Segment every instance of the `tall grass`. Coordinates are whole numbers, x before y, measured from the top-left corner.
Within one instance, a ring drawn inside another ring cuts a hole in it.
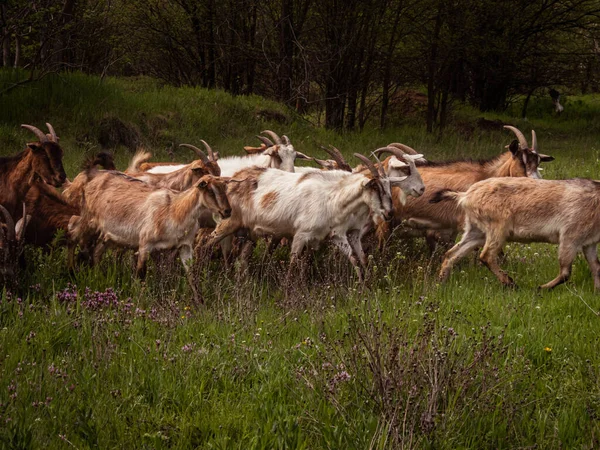
[[[133,255],[110,253],[97,268],[82,268],[72,275],[65,269],[65,250],[58,247],[47,253],[27,248],[28,265],[15,292],[2,292],[0,306],[0,445],[4,448],[447,448],[597,448],[600,444],[600,358],[598,350],[599,303],[584,258],[575,261],[572,282],[546,293],[536,288],[556,275],[558,268],[555,246],[509,244],[505,267],[521,288],[515,291],[503,289],[489,272],[471,259],[458,267],[445,287],[435,282],[440,256],[428,258],[423,241],[406,242],[395,242],[382,254],[374,254],[365,286],[358,283],[346,260],[330,249],[320,250],[308,268],[309,279],[296,281],[286,297],[282,289],[288,250],[280,249],[272,256],[259,244],[246,275],[234,268],[226,272],[217,261],[204,261],[196,277],[206,299],[206,305],[193,304],[181,266],[164,254],[153,258],[145,284],[134,278]],[[104,79],[74,74],[44,78],[40,83],[16,89],[0,100],[0,139],[4,155],[16,152],[30,137],[18,124],[52,122],[64,142],[68,173],[74,175],[85,151],[93,151],[100,120],[113,116],[140,129],[145,145],[164,158],[166,144],[206,140],[224,154],[235,154],[265,127],[290,136],[296,147],[309,154],[321,154],[317,144],[334,144],[347,153],[370,150],[392,141],[407,143],[432,158],[493,156],[514,138],[508,133],[475,131],[467,138],[456,125],[441,137],[426,134],[416,118],[399,128],[338,135],[312,126],[280,105],[257,97],[232,97],[223,92],[164,87],[149,79]],[[565,101],[566,112],[559,118],[546,111],[546,99],[532,99],[528,122],[509,115],[491,116],[538,132],[541,150],[558,158],[545,166],[544,177],[599,176],[595,96]],[[262,109],[276,110],[291,118],[287,124],[265,121],[256,115]],[[474,122],[481,114],[464,107],[454,109],[453,123]],[[131,154],[124,148],[117,148],[118,163],[123,168]],[[17,78],[19,73],[0,71],[0,84]]]

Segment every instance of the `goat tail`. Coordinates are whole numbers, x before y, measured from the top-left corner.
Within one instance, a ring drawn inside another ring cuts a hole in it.
[[[459,200],[465,196],[465,192],[460,192],[449,189],[443,189],[436,192],[433,196],[428,202],[434,204],[446,200]]]
[[[140,172],[139,166],[143,163],[148,161],[152,157],[151,153],[146,151],[143,149],[139,149],[135,154],[131,160],[125,172],[128,173],[135,173]]]

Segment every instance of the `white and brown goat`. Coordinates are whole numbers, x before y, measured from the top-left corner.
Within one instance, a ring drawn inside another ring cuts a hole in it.
[[[150,253],[155,250],[178,249],[184,268],[188,269],[195,237],[198,227],[198,217],[207,210],[224,218],[230,217],[231,210],[226,193],[227,183],[220,178],[209,175],[204,176],[188,189],[182,192],[175,192],[169,189],[157,189],[129,176],[114,172],[98,172],[90,174],[91,180],[85,185],[83,206],[81,217],[70,226],[72,234],[85,242],[90,234],[100,234],[100,241],[95,251],[94,260],[98,260],[102,254],[106,244],[138,249],[137,275],[144,278],[146,269],[146,263]]]
[[[234,156],[219,158],[218,162],[222,176],[230,176],[242,169],[255,166],[276,168],[287,171],[293,171],[295,159],[312,159],[301,152],[296,151],[287,136],[280,137],[271,130],[266,130],[261,133],[267,134],[276,142],[274,142],[263,136],[257,136],[264,144],[260,147],[244,147],[248,155],[242,156]],[[167,166],[155,166],[148,171],[151,173],[166,173],[180,169],[183,165],[179,166],[175,165],[169,165]]]
[[[597,245],[600,241],[600,182],[586,179],[554,180],[536,180],[527,178],[507,179],[496,178],[475,183],[465,192],[439,191],[432,201],[454,200],[465,214],[464,234],[461,241],[446,253],[439,275],[441,281],[446,281],[454,264],[472,250],[484,246],[479,258],[504,285],[514,286],[513,280],[499,267],[498,256],[506,241],[525,242],[542,242],[558,244],[559,274],[556,278],[540,287],[552,288],[568,280],[574,258],[579,251],[583,252],[593,276],[595,289],[600,291],[600,265],[597,254]]]
[[[254,237],[268,235],[293,239],[289,275],[295,262],[306,246],[316,246],[328,237],[349,258],[361,279],[366,260],[361,243],[361,233],[368,221],[386,219],[392,215],[391,187],[406,178],[388,178],[384,172],[378,169],[364,156],[356,154],[369,168],[371,176],[343,171],[317,171],[301,174],[256,167],[242,170],[232,178],[239,182],[230,184],[228,193],[232,206],[232,215],[230,219],[222,221],[213,232],[213,244],[241,229],[248,229]]]
[[[206,142],[202,141],[209,152],[210,158],[205,155],[201,150],[189,144],[182,144],[182,146],[193,148],[201,158],[189,164],[184,165],[179,169],[166,173],[138,172],[135,170],[140,161],[149,159],[150,154],[143,151],[136,153],[125,173],[146,183],[151,186],[158,188],[166,188],[181,191],[188,189],[198,181],[202,176],[207,175],[220,176],[221,170],[213,156],[212,150]]]

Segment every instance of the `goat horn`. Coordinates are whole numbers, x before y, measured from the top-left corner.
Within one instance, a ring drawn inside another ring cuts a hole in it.
[[[212,149],[206,141],[202,140],[199,141],[202,142],[206,149],[208,153],[208,156],[211,161],[216,161],[215,156],[214,158],[214,153]]]
[[[40,143],[44,143],[49,141],[49,139],[47,135],[37,128],[31,125],[23,124],[22,123],[21,127],[29,130],[35,134],[38,138]]]
[[[386,147],[391,147],[399,149],[408,154],[415,155],[420,154],[412,148],[404,144],[400,143],[391,143]]]
[[[509,130],[513,132],[516,136],[519,142],[521,148],[524,149],[528,148],[528,144],[526,139],[522,132],[516,128],[512,126],[506,125],[504,125],[504,128]]]
[[[398,147],[392,146],[391,145],[386,147],[380,148],[378,149],[373,152],[376,156],[382,153],[389,153],[395,156],[400,160],[405,162],[405,161],[404,157],[405,153],[403,150]]]
[[[282,136],[283,140],[283,141],[285,145],[289,145],[291,144],[289,138],[285,135]]]
[[[267,134],[274,140],[276,144],[282,145],[282,143],[281,139],[277,134],[270,130],[265,130],[260,133]]]
[[[8,241],[10,242],[14,241],[15,237],[15,225],[14,221],[12,217],[8,211],[4,206],[0,205],[0,213],[4,218],[5,222],[7,226],[7,234],[6,236]]]
[[[26,205],[27,204],[23,203],[23,211],[21,228],[17,231],[17,226],[15,226],[15,232],[17,233],[16,238],[17,241],[21,242],[25,232],[30,217],[27,216],[26,211]]]
[[[381,178],[385,178],[387,175],[385,172],[385,171],[382,164],[377,155],[373,152],[372,153],[373,155],[377,161],[377,165],[375,166],[377,169]]]
[[[374,178],[378,179],[380,176],[380,174],[377,169],[374,165],[371,160],[363,155],[358,153],[354,153],[354,156],[358,158],[365,164],[372,174]]]
[[[265,145],[268,147],[273,147],[275,144],[269,139],[263,136],[257,135],[256,137]]]
[[[337,163],[340,170],[349,171],[347,172],[352,172],[351,166],[347,163],[339,149],[331,145],[330,144],[330,148],[320,147],[327,152]]]
[[[532,130],[532,151],[535,153],[537,153],[538,147],[537,142],[537,138],[536,134],[534,130]]]
[[[46,123],[46,125],[50,133],[52,142],[58,143],[59,139],[53,127],[50,123]]]
[[[183,147],[189,148],[191,149],[199,156],[201,160],[205,163],[209,162],[208,158],[207,157],[202,150],[190,144],[181,144],[178,146]]]

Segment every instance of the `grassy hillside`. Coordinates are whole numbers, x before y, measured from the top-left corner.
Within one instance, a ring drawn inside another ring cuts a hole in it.
[[[286,248],[268,256],[259,244],[248,274],[225,270],[215,260],[195,275],[206,297],[206,305],[193,304],[180,265],[166,256],[155,257],[145,284],[133,278],[133,255],[112,253],[96,269],[83,268],[73,275],[66,271],[64,250],[58,247],[48,254],[27,248],[29,267],[20,280],[18,292],[2,293],[0,308],[0,446],[4,448],[447,448],[597,448],[600,444],[600,304],[583,257],[576,260],[571,282],[548,293],[535,289],[558,272],[555,246],[509,244],[504,265],[521,289],[504,290],[490,273],[472,259],[457,267],[446,287],[435,283],[440,257],[429,258],[422,241],[395,242],[384,254],[374,253],[366,285],[357,283],[346,260],[333,251],[320,250],[310,270],[310,280],[297,280],[287,298],[280,289],[288,263]],[[265,127],[289,136],[298,149],[312,155],[324,155],[318,144],[334,144],[347,153],[371,150],[392,141],[409,144],[430,158],[494,156],[514,138],[507,132],[482,130],[475,125],[482,115],[465,107],[456,107],[452,126],[442,138],[426,134],[418,116],[395,117],[396,128],[338,135],[310,125],[311,118],[299,118],[283,106],[257,97],[232,97],[224,92],[164,87],[149,79],[116,80],[73,74],[48,78],[0,97],[0,146],[2,154],[16,153],[31,136],[18,128],[20,122],[40,126],[51,121],[62,139],[68,175],[74,175],[85,153],[100,149],[99,138],[124,125],[124,135],[134,129],[142,144],[164,159],[171,145],[205,139],[223,154],[237,154]],[[545,165],[545,178],[581,176],[600,178],[599,157],[600,113],[599,97],[567,98],[563,116],[553,117],[545,97],[532,101],[528,122],[508,115],[484,117],[512,123],[526,132],[535,127],[542,152],[554,155],[557,161]],[[121,144],[115,149],[120,167],[124,168],[132,152]],[[0,88],[19,74],[0,71]],[[188,151],[175,149],[175,158],[192,158]],[[284,123],[269,118],[277,113],[287,117]]]

